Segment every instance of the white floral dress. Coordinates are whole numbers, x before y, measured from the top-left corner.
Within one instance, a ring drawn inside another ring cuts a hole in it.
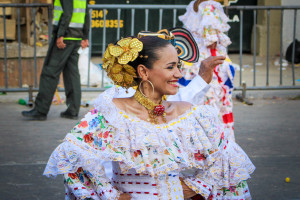
[[[199,100],[198,104],[205,104],[214,106],[219,112],[219,116],[220,118],[231,133],[232,140],[234,138],[233,123],[234,123],[232,111],[233,105],[232,101],[233,81],[236,69],[233,66],[227,54],[227,46],[232,43],[229,38],[225,33],[231,28],[227,23],[229,19],[225,14],[220,3],[213,1],[205,1],[200,4],[196,13],[193,9],[193,5],[195,1],[191,1],[189,5],[187,6],[185,14],[179,17],[179,20],[181,20],[186,28],[191,32],[198,45],[200,56],[199,62],[192,65],[185,64],[182,71],[184,78],[187,82],[195,77],[198,72],[201,61],[211,56],[217,56],[222,55],[227,57],[223,64],[219,65],[215,68],[212,81],[210,84],[210,88],[205,97]],[[217,41],[217,47],[213,50],[207,47]]]
[[[112,101],[115,89],[111,88],[100,95],[96,101],[95,106],[66,136],[63,143],[58,146],[52,154],[43,174],[49,177],[64,174],[66,194],[66,199],[118,199],[120,193],[129,193],[134,200],[159,199],[163,200],[174,199],[183,200],[183,192],[179,176],[183,178],[185,183],[197,193],[208,199],[227,199],[233,200],[250,199],[250,193],[246,181],[255,168],[245,153],[235,142],[230,140],[213,108],[209,106],[195,106],[179,117],[165,124],[155,125],[137,118],[118,109]],[[105,174],[105,169],[102,164],[103,160],[113,162],[113,175],[110,180]]]

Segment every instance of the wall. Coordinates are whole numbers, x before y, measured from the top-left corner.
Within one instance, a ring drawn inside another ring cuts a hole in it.
[[[27,87],[30,85],[34,85],[35,80],[34,71],[34,59],[30,58],[22,58],[21,62],[22,70],[22,83],[23,87]],[[7,59],[7,69],[8,87],[11,88],[18,88],[19,86],[19,75],[20,77],[19,68],[19,62],[17,58],[13,58],[11,59]],[[5,64],[3,59],[0,59],[0,88],[4,88],[5,86]],[[44,58],[37,58],[37,83],[39,84],[40,73],[41,73]]]
[[[277,11],[271,11],[270,18],[270,34],[269,38],[270,44],[270,56],[279,55],[280,53],[280,35],[281,11],[279,10]],[[257,18],[257,26],[256,24],[257,32],[257,54],[261,56],[266,56],[267,52],[267,11],[258,11]],[[292,42],[293,36],[294,14],[294,10],[284,10],[283,25],[283,50],[284,56],[288,45]],[[300,5],[300,0],[258,0],[258,5],[266,5],[264,6],[279,5],[285,6],[292,5]],[[298,9],[297,16],[296,35],[296,39],[300,40],[300,12]],[[253,53],[253,46],[252,51]]]
[[[293,25],[294,17],[294,10],[287,10],[284,12],[283,25],[283,51],[284,55],[289,44],[292,42],[293,38],[293,29],[294,23]],[[297,12],[297,16],[296,35],[296,39],[300,40],[300,10],[298,10]],[[285,6],[291,5],[295,5],[299,6],[300,5],[300,1],[298,0],[282,0],[282,5]]]
[[[280,11],[276,10],[272,10],[274,11],[270,11],[270,20],[269,25],[270,23],[269,48],[269,55],[271,56],[276,55],[280,53],[280,42],[280,28],[281,18]],[[256,29],[257,33],[256,40],[257,38],[256,47],[257,47],[256,51],[259,56],[266,56],[267,54],[267,11],[263,11],[261,10],[257,12],[257,22]],[[257,5],[264,6],[270,6],[281,5],[281,0],[258,0]],[[253,48],[252,51],[253,53]]]

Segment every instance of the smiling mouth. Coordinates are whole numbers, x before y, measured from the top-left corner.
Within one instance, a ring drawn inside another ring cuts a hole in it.
[[[175,87],[178,87],[179,86],[178,81],[169,81],[168,83]]]

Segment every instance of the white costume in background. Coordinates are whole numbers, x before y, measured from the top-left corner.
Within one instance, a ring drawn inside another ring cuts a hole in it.
[[[203,105],[204,104],[213,106],[218,110],[220,119],[226,126],[230,130],[232,138],[234,139],[234,134],[233,127],[234,123],[232,110],[233,108],[232,96],[233,88],[233,79],[235,74],[235,70],[227,54],[227,47],[231,42],[228,36],[225,33],[231,28],[228,24],[229,19],[224,13],[222,5],[215,1],[205,1],[199,4],[198,8],[198,12],[195,12],[193,8],[195,1],[191,1],[187,7],[185,15],[179,16],[179,20],[183,23],[185,28],[190,31],[198,45],[200,55],[198,63],[195,63],[190,66],[184,65],[182,72],[184,79],[188,81],[193,79],[198,73],[201,61],[211,56],[226,56],[226,59],[223,64],[217,66],[214,70],[213,79],[210,84],[210,89],[197,104]],[[216,49],[209,48],[213,43],[217,43]]]

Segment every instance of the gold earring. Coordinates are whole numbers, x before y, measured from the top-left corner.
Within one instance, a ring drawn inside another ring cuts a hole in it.
[[[143,81],[144,83],[144,80],[142,80],[139,85],[138,89],[142,95],[148,98],[141,90],[141,85]],[[146,80],[151,86],[153,90],[152,95],[153,97],[154,93],[154,87],[151,81],[147,80]]]

